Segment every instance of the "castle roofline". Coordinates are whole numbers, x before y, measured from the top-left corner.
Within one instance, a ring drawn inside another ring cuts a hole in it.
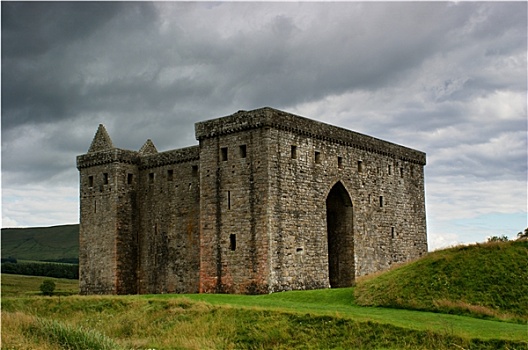
[[[139,164],[139,152],[128,150],[121,149],[117,148],[113,148],[107,150],[96,152],[89,153],[82,155],[77,156],[77,168],[79,169],[106,164],[117,162],[123,163],[134,164]]]
[[[142,155],[140,159],[140,169],[146,169],[158,167],[172,164],[176,164],[200,160],[200,150],[198,145],[183,148],[166,151],[154,154]]]
[[[249,111],[239,111],[231,115],[196,123],[195,128],[196,139],[200,140],[251,129],[268,127],[290,132],[359,149],[392,157],[422,165],[426,165],[426,157],[424,152],[416,150],[356,132],[289,113],[269,107],[265,107]]]

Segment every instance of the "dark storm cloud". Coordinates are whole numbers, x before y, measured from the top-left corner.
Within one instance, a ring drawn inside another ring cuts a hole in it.
[[[32,58],[36,55],[42,55],[59,46],[65,46],[90,35],[93,31],[98,29],[119,12],[122,5],[118,3],[68,2],[35,2],[30,4],[21,2],[2,2],[2,59],[17,59]]]
[[[457,211],[446,202],[462,207],[460,213],[470,212],[463,199],[480,195],[480,213],[494,211],[493,203],[517,203],[513,189],[526,180],[526,100],[527,3],[523,2],[498,3],[490,2],[314,3],[186,2],[2,2],[2,185],[7,197],[22,198],[24,191],[35,193],[35,185],[53,190],[58,183],[65,186],[59,193],[76,192],[75,156],[86,152],[99,123],[105,124],[116,146],[136,150],[150,137],[160,151],[194,144],[194,122],[264,106],[272,106],[428,152],[427,177],[430,213],[441,210],[445,218]],[[16,222],[23,220],[9,204],[5,216]],[[485,191],[466,185],[470,183],[486,187]]]
[[[2,2],[2,128],[7,129],[17,125],[53,121],[74,117],[86,107],[85,90],[87,83],[82,73],[84,64],[97,59],[89,44],[94,38],[103,34],[112,24],[117,15],[133,17],[128,19],[130,27],[141,25],[142,20],[150,20],[154,13],[148,10],[148,4],[93,2]],[[129,28],[121,26],[122,31]]]

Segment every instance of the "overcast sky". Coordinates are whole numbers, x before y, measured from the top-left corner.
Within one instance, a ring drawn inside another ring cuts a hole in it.
[[[79,222],[77,155],[86,153],[99,123],[104,123],[116,147],[137,150],[150,137],[159,151],[195,145],[193,123],[267,105],[427,152],[426,195],[429,244],[431,250],[459,243],[480,242],[493,235],[507,235],[512,238],[527,225],[527,2],[330,3],[82,2],[2,2],[2,97],[1,153],[2,157],[2,227],[47,226]]]

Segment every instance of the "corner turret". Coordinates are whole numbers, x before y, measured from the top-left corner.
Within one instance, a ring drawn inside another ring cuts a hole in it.
[[[89,149],[87,153],[92,153],[107,150],[113,149],[114,147],[113,143],[106,129],[103,124],[100,124]]]
[[[158,152],[155,146],[151,140],[152,139],[147,139],[147,140],[144,145],[143,145],[139,151],[140,154],[143,155],[147,155],[154,154],[158,153]]]

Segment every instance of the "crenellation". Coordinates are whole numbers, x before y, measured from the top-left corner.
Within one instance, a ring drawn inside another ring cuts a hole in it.
[[[100,125],[88,153],[77,157],[80,180],[81,215],[80,284],[82,294],[179,293],[235,293],[256,294],[287,290],[353,286],[356,277],[386,269],[393,264],[417,258],[427,250],[424,185],[425,153],[271,108],[262,108],[251,111],[241,111],[229,116],[196,123],[195,130],[199,145],[159,153],[150,138],[137,152],[115,148],[104,126]]]

